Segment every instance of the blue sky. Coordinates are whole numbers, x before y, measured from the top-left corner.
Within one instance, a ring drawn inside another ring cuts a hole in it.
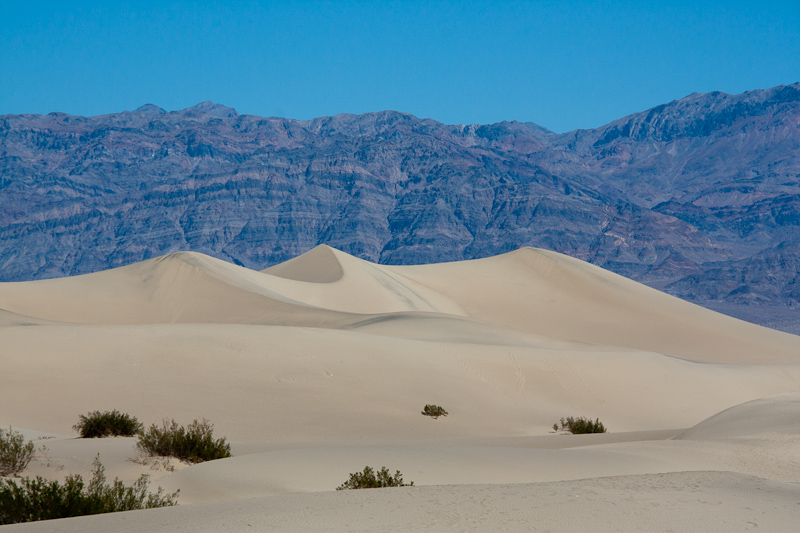
[[[93,115],[132,109],[151,102],[170,111],[210,100],[232,106],[242,113],[303,119],[346,112],[355,113],[392,109],[447,123],[490,123],[505,120],[531,121],[558,132],[599,126],[619,117],[697,92],[717,90],[733,93],[800,81],[800,1],[631,2],[391,2],[34,2],[0,1],[0,114],[63,112],[80,115]]]

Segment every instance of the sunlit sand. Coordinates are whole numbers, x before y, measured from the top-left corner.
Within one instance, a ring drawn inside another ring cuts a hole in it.
[[[181,491],[178,507],[9,526],[8,531],[306,531],[679,530],[718,531],[795,529],[800,511],[800,337],[769,330],[700,308],[565,255],[529,248],[482,260],[419,266],[378,266],[322,245],[286,263],[256,272],[196,253],[179,253],[96,274],[44,281],[0,284],[0,422],[34,438],[38,453],[24,474],[59,479],[70,473],[88,474],[98,452],[109,476],[129,482],[146,472],[155,486]],[[136,462],[135,438],[79,439],[72,428],[81,413],[113,409],[129,413],[148,425],[171,417],[184,424],[205,417],[232,443],[233,458],[194,465]],[[334,488],[367,465],[401,471],[413,487],[336,492]],[[599,418],[611,432],[597,435],[556,435],[551,426],[565,415]],[[450,415],[435,420],[420,414],[427,402],[445,407]]]

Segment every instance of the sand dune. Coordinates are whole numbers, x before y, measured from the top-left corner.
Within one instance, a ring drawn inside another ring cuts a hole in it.
[[[72,323],[107,324],[174,323],[234,323],[338,327],[345,322],[359,320],[347,314],[370,314],[415,311],[464,315],[459,307],[445,297],[366,262],[325,247],[319,247],[308,254],[298,266],[299,271],[309,274],[299,281],[280,275],[256,272],[196,253],[182,252],[103,272],[74,277],[31,282],[0,284],[0,299],[9,311],[42,319]],[[334,281],[320,282],[342,269],[340,261],[348,263],[346,272]],[[304,262],[316,262],[319,257],[328,258],[315,270],[305,267]],[[286,270],[274,267],[279,274]]]
[[[460,485],[283,495],[143,511],[120,513],[59,521],[57,530],[65,533],[91,531],[149,532],[188,531],[198,532],[291,531],[591,531],[692,531],[715,532],[747,531],[756,528],[767,531],[790,531],[796,521],[796,505],[800,492],[798,484],[773,482],[729,472],[682,472],[667,474],[586,479],[577,482],[501,485]],[[41,522],[22,526],[9,526],[8,531],[55,531],[52,524]]]
[[[579,415],[599,417],[617,431],[687,428],[730,406],[757,398],[798,390],[800,368],[796,365],[707,365],[635,350],[565,343],[519,346],[410,340],[328,329],[214,324],[197,325],[10,327],[3,331],[5,376],[0,423],[68,435],[79,413],[107,406],[132,412],[151,424],[168,415],[185,420],[205,417],[217,422],[218,428],[232,439],[274,442],[300,442],[540,435],[562,416]],[[433,423],[419,412],[426,403],[444,405],[452,414]]]
[[[790,393],[767,398],[763,398],[732,407],[719,413],[678,435],[675,439],[707,440],[738,437],[745,437],[789,435],[793,439],[800,435],[800,393]]]
[[[0,299],[9,311],[43,319],[67,323],[102,324],[239,323],[276,323],[291,322],[294,317],[298,323],[335,321],[337,313],[313,308],[274,291],[264,281],[271,277],[199,254],[183,252],[103,272],[74,277],[30,282],[0,284]]]
[[[456,263],[402,267],[375,265],[322,245],[304,255],[260,273],[195,253],[179,253],[104,272],[70,278],[0,285],[0,301],[6,311],[48,321],[96,324],[207,323],[340,327],[369,320],[363,316],[402,313],[458,316],[556,339],[632,348],[709,362],[761,364],[798,362],[798,337],[739,321],[669,296],[583,262],[556,253],[527,248],[492,258]]]
[[[181,489],[182,507],[20,526],[32,530],[240,530],[251,520],[262,530],[473,529],[530,529],[535,515],[544,529],[710,529],[747,529],[750,521],[763,527],[780,526],[796,509],[787,503],[767,519],[758,510],[795,497],[800,474],[800,451],[795,442],[800,424],[800,337],[761,328],[702,309],[566,256],[531,248],[469,262],[412,266],[374,265],[325,246],[259,273],[195,253],[179,253],[104,272],[55,280],[0,284],[0,425],[23,429],[41,448],[28,473],[57,479],[70,472],[86,473],[98,452],[111,474],[129,482],[145,471],[168,490]],[[71,428],[81,413],[117,408],[149,424],[170,416],[183,423],[206,417],[233,443],[234,458],[170,470],[132,462],[135,439],[79,440]],[[418,487],[353,495],[330,492],[351,473],[368,465],[399,469]],[[550,426],[562,416],[597,416],[612,430],[608,435],[556,435]],[[555,509],[574,509],[569,522],[553,513],[530,514],[530,499],[542,499]],[[442,404],[451,415],[434,421],[419,412],[426,403]],[[731,512],[744,498],[741,483],[755,491],[750,512]],[[645,521],[653,501],[666,502],[660,523]],[[590,499],[574,508],[561,500],[572,491]],[[447,506],[447,515],[435,523],[432,500]],[[601,512],[604,527],[591,527],[590,515]],[[619,514],[607,509],[624,497]],[[722,505],[709,508],[707,498],[718,498]],[[302,509],[319,509],[315,519]]]
[[[798,361],[797,337],[730,318],[678,299],[576,259],[549,251],[525,248],[501,256],[457,263],[418,266],[386,267],[393,271],[450,297],[472,318],[552,337],[589,343],[628,347],[704,361],[734,364],[794,363]]]
[[[440,313],[452,315],[464,315],[464,311],[449,298],[399,275],[384,267],[361,260],[327,246],[321,245],[303,255],[283,264],[262,271],[273,279],[267,282],[274,286],[280,286],[285,293],[307,304],[333,310],[364,314],[394,313],[406,311]],[[301,282],[279,284],[274,277]]]

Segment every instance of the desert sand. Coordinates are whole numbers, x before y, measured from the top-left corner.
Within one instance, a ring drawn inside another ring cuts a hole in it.
[[[130,483],[143,473],[150,474],[152,489],[180,490],[178,507],[6,526],[7,531],[526,531],[683,531],[796,530],[800,519],[800,337],[755,326],[684,302],[583,262],[552,252],[528,248],[482,260],[419,266],[378,266],[322,245],[286,263],[258,272],[195,253],[182,252],[95,274],[33,282],[0,284],[0,425],[17,429],[36,442],[37,455],[23,474],[59,479],[72,472],[87,475],[98,453],[108,475]],[[79,439],[72,427],[83,413],[115,409],[129,413],[147,425],[172,417],[182,424],[206,417],[232,444],[233,457],[191,466],[175,461],[139,461],[134,438]],[[367,465],[399,470],[414,487],[335,492],[334,488]],[[610,429],[608,434],[574,435],[553,432],[552,424],[565,416],[597,417]],[[435,420],[420,413],[426,403],[444,406],[450,415]]]

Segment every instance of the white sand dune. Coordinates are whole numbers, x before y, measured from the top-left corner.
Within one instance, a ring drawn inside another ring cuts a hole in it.
[[[800,337],[761,328],[705,310],[566,256],[531,248],[477,261],[403,267],[376,265],[324,246],[259,273],[195,253],[179,253],[96,274],[44,281],[0,284],[0,425],[22,429],[40,448],[27,473],[57,479],[71,472],[86,474],[97,452],[111,474],[129,482],[145,472],[167,490],[181,489],[181,507],[8,527],[38,531],[237,531],[251,524],[258,530],[583,530],[745,530],[754,524],[774,530],[789,527],[800,480]],[[72,427],[80,413],[118,408],[149,424],[171,417],[182,423],[206,417],[233,443],[233,458],[168,470],[161,465],[136,463],[135,439],[76,440]],[[352,473],[368,465],[398,469],[418,486],[380,491],[330,492]],[[562,416],[598,416],[612,433],[581,436],[555,434],[550,426]],[[451,414],[435,421],[419,413],[426,403],[442,404]],[[750,495],[749,512],[736,508]],[[647,514],[660,500],[659,513]]]
[[[797,337],[736,320],[675,298],[592,265],[554,252],[525,248],[504,255],[486,259],[447,264],[386,268],[450,297],[464,309],[469,317],[534,333],[568,340],[634,348],[703,361],[736,364],[794,363],[798,361]]]
[[[761,364],[797,362],[797,337],[739,321],[669,296],[583,262],[556,253],[527,248],[492,258],[456,263],[402,267],[375,265],[322,245],[296,259],[259,273],[199,254],[183,252],[108,271],[70,278],[0,285],[2,309],[42,320],[95,324],[210,323],[334,327],[338,328],[364,320],[364,316],[406,312],[459,316],[557,339],[633,348],[709,362]]]
[[[717,414],[676,436],[675,439],[698,440],[708,440],[728,438],[768,438],[772,436],[790,435],[794,441],[800,434],[800,394],[792,393],[756,400],[732,407]]]

